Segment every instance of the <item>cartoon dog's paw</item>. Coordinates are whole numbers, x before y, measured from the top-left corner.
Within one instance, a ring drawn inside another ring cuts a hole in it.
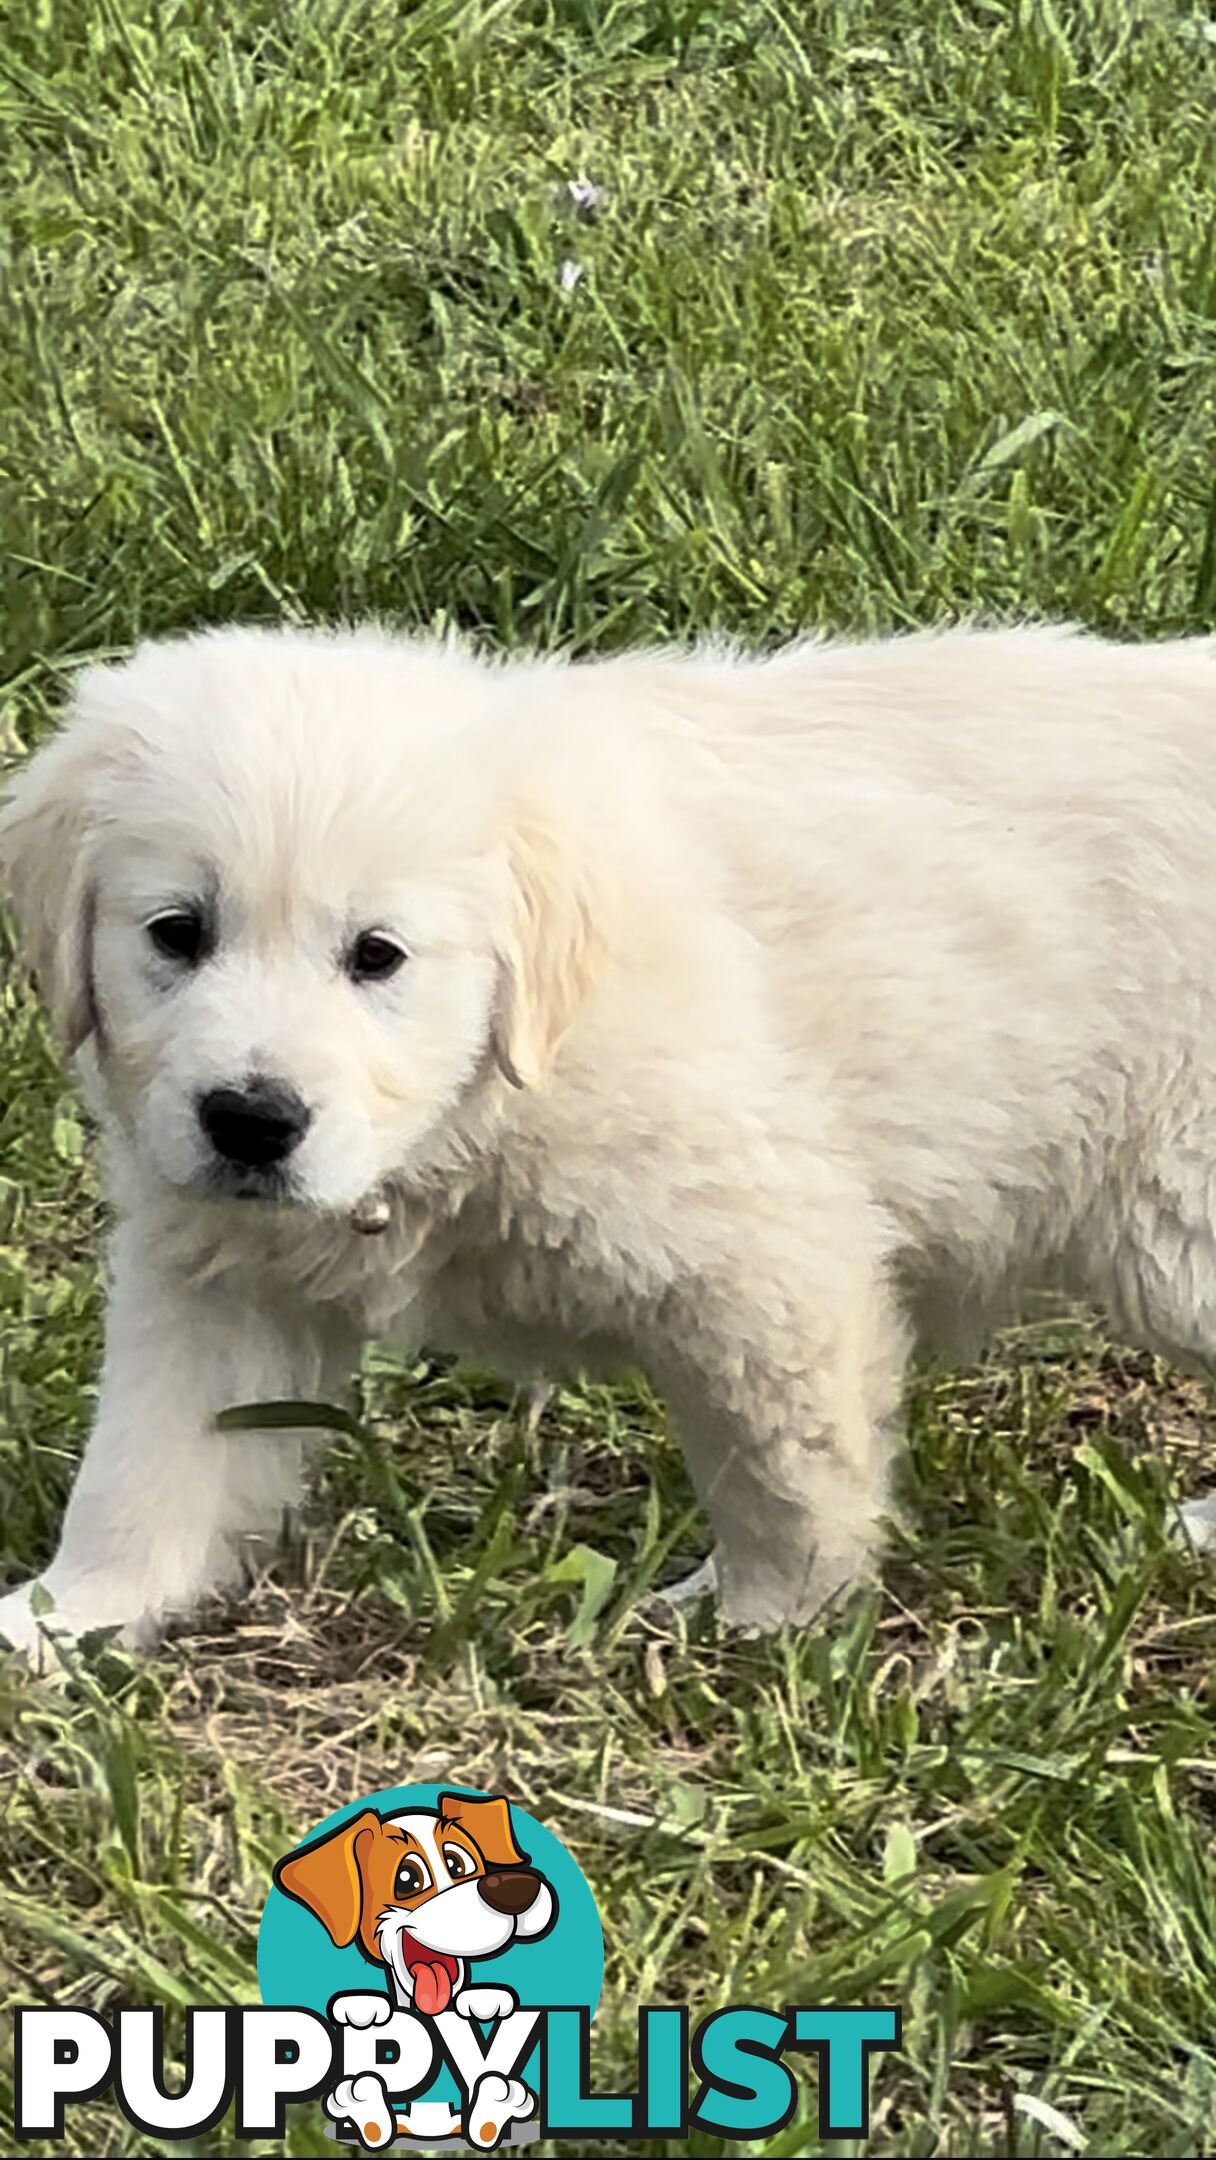
[[[511,2015],[519,2008],[518,1998],[510,1989],[494,1986],[464,1988],[456,1997],[453,2006],[459,2015],[467,2019],[493,2022]]]
[[[529,2117],[535,2109],[535,2097],[521,2081],[488,2071],[478,2079],[473,2089],[466,2114],[466,2138],[473,2146],[488,2150],[496,2147],[509,2123]]]
[[[347,2119],[352,2123],[366,2150],[379,2150],[392,2142],[396,2125],[383,2080],[375,2072],[365,2072],[353,2077],[343,2077],[325,2097],[326,2112],[335,2120]]]
[[[387,2023],[393,2014],[393,2007],[388,1995],[375,1991],[358,1991],[335,1996],[329,2006],[329,2016],[335,2023],[361,2029]]]

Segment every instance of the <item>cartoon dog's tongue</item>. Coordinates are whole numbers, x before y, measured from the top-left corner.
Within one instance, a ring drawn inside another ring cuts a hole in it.
[[[437,2015],[447,2008],[452,1992],[450,1977],[444,1967],[430,1964],[420,1964],[413,1969],[414,1987],[414,2001],[416,2009],[426,2015]]]
[[[415,2008],[424,2015],[437,2016],[449,2006],[458,1972],[456,1960],[447,1955],[416,1944],[403,1945],[413,1981]]]

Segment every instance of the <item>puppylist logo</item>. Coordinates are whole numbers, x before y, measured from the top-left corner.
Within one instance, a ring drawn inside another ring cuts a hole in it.
[[[461,2143],[483,2152],[536,2133],[542,2015],[557,2006],[591,2018],[604,1972],[602,1932],[590,1888],[559,1841],[499,1796],[410,1786],[387,1794],[332,1823],[277,1865],[259,1943],[259,1977],[263,1999],[299,2001],[299,1974],[308,1974],[309,1996],[342,2034],[341,2074],[323,2101],[340,2137],[377,2152],[399,2137]]]
[[[787,2056],[818,2056],[820,2140],[866,2136],[871,2055],[900,2044],[899,2009],[725,2006],[692,2025],[687,2007],[645,2006],[638,2012],[638,2075],[633,2093],[592,2091],[589,2032],[603,1977],[603,1936],[593,1894],[570,1854],[550,1831],[503,1796],[413,1785],[375,1794],[337,1813],[276,1864],[257,1943],[261,2007],[188,2010],[184,2084],[168,2091],[160,2010],[119,2007],[106,2017],[71,2007],[16,2011],[17,2135],[53,2143],[64,2137],[65,2108],[109,2091],[128,2122],[167,2141],[205,2135],[235,2105],[237,2139],[283,2138],[288,2105],[321,2104],[334,2140],[368,2153],[407,2143],[483,2153],[545,2137],[562,2140],[686,2138],[695,2131],[745,2143],[773,2136],[793,2119],[798,2089]]]

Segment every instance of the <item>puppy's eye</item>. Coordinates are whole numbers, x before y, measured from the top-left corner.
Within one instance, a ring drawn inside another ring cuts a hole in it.
[[[384,980],[396,974],[405,961],[406,955],[402,948],[385,935],[375,932],[365,932],[358,937],[351,948],[346,963],[348,974],[357,982]]]
[[[442,1847],[442,1855],[447,1868],[454,1881],[460,1881],[476,1873],[476,1864],[469,1852],[462,1847],[454,1844],[449,1844]]]
[[[167,911],[147,924],[147,933],[153,945],[162,956],[194,966],[204,956],[205,930],[201,914],[191,909],[175,909]]]
[[[408,1900],[431,1886],[431,1877],[425,1864],[419,1856],[410,1854],[399,1864],[395,1880],[394,1894],[397,1899]]]

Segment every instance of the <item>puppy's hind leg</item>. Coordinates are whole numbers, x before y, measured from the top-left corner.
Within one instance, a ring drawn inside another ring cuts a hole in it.
[[[1091,1245],[1102,1256],[1093,1268],[1093,1289],[1109,1310],[1114,1325],[1132,1339],[1216,1387],[1216,1171],[1212,1169],[1213,1154],[1180,1148],[1167,1151],[1131,1195],[1114,1235],[1095,1235]],[[1197,1552],[1216,1546],[1216,1488],[1180,1503],[1172,1527]]]
[[[834,1315],[821,1291],[814,1313],[793,1305],[787,1293],[757,1301],[754,1282],[732,1302],[737,1354],[727,1362],[706,1354],[695,1380],[686,1371],[669,1393],[692,1477],[716,1535],[712,1567],[726,1623],[755,1633],[808,1621],[872,1568],[888,1489],[891,1421],[898,1409],[908,1351],[907,1334],[888,1286],[880,1274],[850,1270]]]

